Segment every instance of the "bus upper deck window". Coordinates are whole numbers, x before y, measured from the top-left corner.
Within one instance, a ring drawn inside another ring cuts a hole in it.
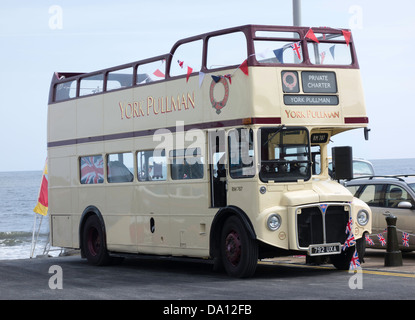
[[[207,68],[212,69],[241,64],[247,57],[247,42],[244,33],[240,32],[235,32],[231,33],[212,37],[208,39],[207,61]]]
[[[203,40],[194,40],[196,41],[188,42],[184,43],[177,47],[174,53],[171,61],[170,70],[170,76],[186,75],[188,71],[189,66],[194,72],[198,72],[201,68],[202,61],[203,47]]]
[[[131,66],[130,68],[126,68],[109,72],[108,71],[107,81],[107,85],[106,90],[108,91],[117,89],[122,88],[130,87],[132,86],[133,74],[133,69]]]
[[[92,76],[86,77],[81,79],[80,86],[80,90],[79,95],[82,96],[100,93],[101,92],[103,91],[103,74],[98,74]]]
[[[54,101],[60,101],[68,99],[75,98],[76,97],[77,81],[73,80],[74,81],[70,81],[62,83],[57,84],[55,88],[55,94]]]
[[[165,78],[165,70],[166,64],[164,60],[156,60],[154,61],[142,64],[139,65],[137,69],[137,76],[136,83],[137,85],[142,84],[144,84],[156,81],[164,80]]]
[[[275,31],[258,30],[255,34],[254,46],[255,50],[255,57],[259,63],[291,64],[295,64],[302,63],[304,59],[302,44],[300,41],[300,36],[297,32]]]
[[[298,64],[303,62],[304,58],[304,52],[301,41],[278,41],[274,40],[270,41],[263,41],[255,40],[254,45],[256,54],[256,58],[259,63],[265,63],[288,64]]]
[[[314,33],[317,39],[329,41],[333,40],[333,42],[320,42],[308,41],[307,44],[310,61],[312,64],[319,65],[351,65],[352,63],[351,46],[344,43],[338,42],[344,40],[343,34],[328,34]]]

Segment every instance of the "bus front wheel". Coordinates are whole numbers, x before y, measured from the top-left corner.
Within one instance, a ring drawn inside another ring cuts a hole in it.
[[[91,215],[87,220],[84,227],[83,232],[83,250],[88,262],[93,265],[106,265],[110,262],[110,258],[106,247],[104,231],[102,227],[101,223],[99,219],[96,215]]]
[[[226,220],[222,230],[220,246],[223,265],[227,273],[231,276],[241,278],[252,276],[255,272],[258,260],[258,245],[255,239],[252,239],[248,234],[245,227],[239,218],[232,216]]]

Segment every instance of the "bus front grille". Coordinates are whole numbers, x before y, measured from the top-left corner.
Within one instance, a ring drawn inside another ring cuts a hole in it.
[[[296,215],[297,221],[297,228],[298,244],[300,248],[306,248],[310,245],[329,243],[344,243],[347,237],[346,230],[346,226],[349,219],[349,211],[342,205],[331,205],[329,204],[325,209],[323,205],[298,208],[297,210],[301,210],[301,213]]]

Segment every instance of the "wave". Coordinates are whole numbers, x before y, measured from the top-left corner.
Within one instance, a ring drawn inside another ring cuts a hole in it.
[[[31,242],[32,240],[32,232],[22,231],[8,231],[6,232],[0,232],[0,246],[18,246],[24,243]],[[43,239],[47,238],[48,234],[39,234],[38,240],[39,239]]]

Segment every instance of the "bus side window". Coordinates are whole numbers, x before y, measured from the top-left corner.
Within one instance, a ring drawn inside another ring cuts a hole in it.
[[[82,96],[100,93],[101,92],[103,91],[103,74],[98,74],[92,76],[86,77],[81,79],[80,86],[80,90],[79,95]]]
[[[188,67],[190,67],[194,72],[198,72],[201,68],[202,63],[203,43],[201,39],[194,41],[182,44],[176,49],[171,60],[170,70],[169,74],[172,76],[186,75],[188,72]]]
[[[234,65],[240,65],[247,57],[247,43],[246,38],[243,32],[236,32],[210,37],[208,41],[207,58],[207,68],[212,69],[224,67]]]
[[[119,153],[115,154],[108,154],[108,182],[111,183],[132,182],[134,178],[133,159],[132,153]]]
[[[109,72],[108,71],[107,79],[106,90],[109,91],[121,88],[131,87],[132,86],[133,76],[133,69],[131,66],[130,68],[126,68]]]
[[[170,151],[171,162],[170,166],[171,170],[171,177],[173,180],[192,179],[202,179],[204,175],[204,160],[201,154],[200,148],[191,148],[187,149],[174,150]]]
[[[140,64],[137,69],[137,76],[136,83],[137,85],[144,84],[156,81],[164,80],[165,78],[165,66],[166,64],[164,60],[157,60],[148,63]]]
[[[80,184],[98,184],[104,182],[104,160],[102,155],[94,155],[92,156],[86,156],[80,157]]]
[[[165,154],[164,150],[148,150],[146,151],[139,151],[137,154],[137,161],[138,181],[165,181],[167,177],[167,163]]]

